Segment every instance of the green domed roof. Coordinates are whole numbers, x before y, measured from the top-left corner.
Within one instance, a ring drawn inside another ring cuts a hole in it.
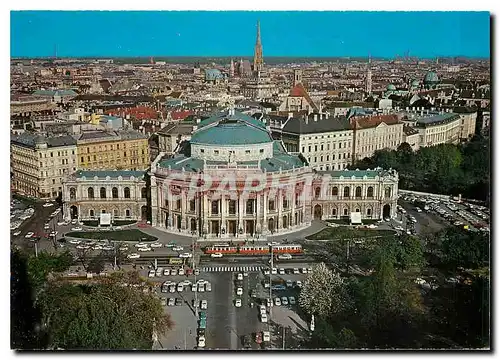
[[[439,79],[436,73],[431,71],[427,73],[424,78],[424,83],[438,83],[439,81]]]
[[[196,144],[212,144],[224,146],[225,145],[241,145],[267,143],[271,143],[273,140],[268,131],[264,128],[253,126],[244,121],[224,119],[213,126],[207,126],[203,127],[194,133],[191,139],[191,143]]]

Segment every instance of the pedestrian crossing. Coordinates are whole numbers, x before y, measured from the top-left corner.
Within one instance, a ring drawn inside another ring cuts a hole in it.
[[[202,267],[202,272],[258,272],[262,270],[264,268],[261,266],[214,266],[212,267]]]

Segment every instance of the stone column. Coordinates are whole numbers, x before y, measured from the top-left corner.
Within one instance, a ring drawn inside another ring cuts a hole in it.
[[[172,229],[173,225],[173,216],[172,212],[173,206],[172,201],[172,196],[169,188],[167,186],[166,191],[167,191],[168,207],[168,211],[169,219],[167,224],[166,225],[167,229]]]
[[[158,199],[159,199],[161,204],[163,200],[158,190],[159,190],[158,186],[156,184],[156,178],[153,176],[151,179],[151,223],[154,228],[158,225],[158,213],[159,208]]]
[[[203,216],[202,214],[203,222],[203,232],[206,234],[208,234],[209,226],[209,221],[208,216],[209,218],[208,203],[208,196],[207,194],[203,194],[202,197],[202,209],[201,209]]]
[[[238,227],[237,231],[239,235],[240,228],[243,229],[243,233],[245,230],[243,220],[244,208],[243,197],[241,193],[239,193],[238,196]]]
[[[186,197],[186,193],[185,189],[181,189],[181,230],[185,230],[186,228],[186,201],[187,201]]]
[[[220,201],[221,203],[220,207],[221,217],[221,230],[220,228],[221,233],[221,237],[227,237],[227,234],[228,230],[226,224],[226,217],[227,205],[227,201],[224,195],[222,193]],[[224,229],[224,235],[222,235],[222,229]]]
[[[261,208],[261,193],[257,193],[256,196],[256,202],[255,221],[255,232],[259,233],[259,235],[262,231],[261,227],[261,223],[262,219],[260,215],[261,215],[260,206]]]
[[[295,198],[296,196],[295,191],[296,193],[295,186],[294,186],[291,193],[291,214],[290,225],[296,226],[297,225],[295,222]]]
[[[281,230],[282,228],[283,223],[282,220],[282,208],[283,210],[282,201],[282,191],[280,188],[277,192],[277,204],[276,204],[278,207],[278,220],[276,224],[277,228],[277,230]]]
[[[263,195],[263,218],[262,233],[264,233],[268,231],[269,230],[268,227],[267,210],[268,206],[268,199],[267,195],[268,195],[266,190],[264,190]]]

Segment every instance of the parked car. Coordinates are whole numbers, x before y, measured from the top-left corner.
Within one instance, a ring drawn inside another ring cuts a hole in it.
[[[292,259],[292,255],[291,255],[287,253],[283,254],[278,255],[278,259],[284,260],[288,260]]]
[[[223,254],[221,253],[212,253],[211,256],[213,258],[222,258],[223,256]]]
[[[177,292],[182,292],[183,290],[183,284],[181,283],[180,282],[177,286]]]
[[[266,323],[268,322],[268,319],[267,314],[260,314],[260,318],[261,322]]]
[[[279,270],[279,274],[281,275],[285,275],[285,269],[284,268],[280,268]]]
[[[163,245],[162,244],[158,242],[153,242],[155,243],[151,243],[150,246],[152,248],[161,248]]]
[[[155,277],[156,274],[154,270],[150,270],[148,274],[148,277],[152,278]]]
[[[211,290],[211,283],[208,283],[208,281],[205,285],[205,289],[207,292],[211,292],[212,288]]]
[[[206,310],[208,306],[208,304],[207,300],[202,300],[200,306],[201,309],[205,309]]]
[[[243,280],[243,274],[242,273],[238,273],[237,276],[237,280]]]
[[[21,233],[21,231],[17,231],[12,234],[15,236],[19,236]]]
[[[294,268],[293,270],[293,274],[299,274],[299,269],[298,268]]]
[[[179,246],[173,246],[172,249],[174,251],[182,251],[183,249],[183,247]]]
[[[287,306],[288,304],[288,299],[287,297],[283,297],[282,296],[281,301],[284,306]]]
[[[198,292],[203,292],[205,291],[204,284],[205,283],[199,283],[198,286]]]
[[[259,308],[260,314],[262,314],[267,313],[266,308],[266,306],[261,304],[260,306],[259,304]]]
[[[236,294],[239,296],[243,295],[243,289],[240,287],[239,286],[236,290]]]
[[[140,255],[136,253],[132,253],[126,256],[128,257],[126,258],[131,259],[136,259],[140,258]]]
[[[81,231],[84,229],[81,227],[75,227],[71,228],[71,231]]]
[[[25,238],[30,238],[34,236],[34,233],[32,232],[28,232],[25,236]]]
[[[170,275],[175,276],[177,275],[177,269],[172,269],[170,273]]]
[[[178,273],[178,275],[184,275],[185,273],[185,272],[184,268],[179,268]]]
[[[268,331],[264,331],[262,332],[263,334],[263,341],[266,342],[270,342],[271,338],[270,337],[270,332]]]
[[[261,344],[262,342],[262,334],[261,332],[257,332],[255,337],[255,341],[257,344]]]
[[[142,252],[148,252],[153,250],[149,247],[139,247],[137,250],[137,251]]]
[[[199,336],[198,339],[198,347],[203,348],[204,348],[206,344],[205,337],[206,336]]]
[[[190,253],[181,253],[180,255],[179,253],[179,258],[191,258],[192,256],[192,254]]]
[[[170,306],[174,306],[175,304],[175,299],[173,298],[169,298],[168,301],[167,305]]]
[[[281,302],[280,298],[275,298],[275,305],[277,306],[281,306]]]

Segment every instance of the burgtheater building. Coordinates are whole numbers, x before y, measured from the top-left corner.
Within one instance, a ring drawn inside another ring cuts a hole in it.
[[[359,213],[362,219],[378,219],[395,216],[396,210],[398,175],[394,170],[388,170],[314,171],[300,154],[287,152],[281,142],[272,139],[270,130],[265,123],[231,109],[201,121],[195,129],[189,142],[185,143],[174,157],[167,158],[162,152],[153,162],[149,174],[151,178],[151,203],[152,225],[171,231],[210,238],[256,237],[296,231],[309,226],[313,219],[348,219]]]

